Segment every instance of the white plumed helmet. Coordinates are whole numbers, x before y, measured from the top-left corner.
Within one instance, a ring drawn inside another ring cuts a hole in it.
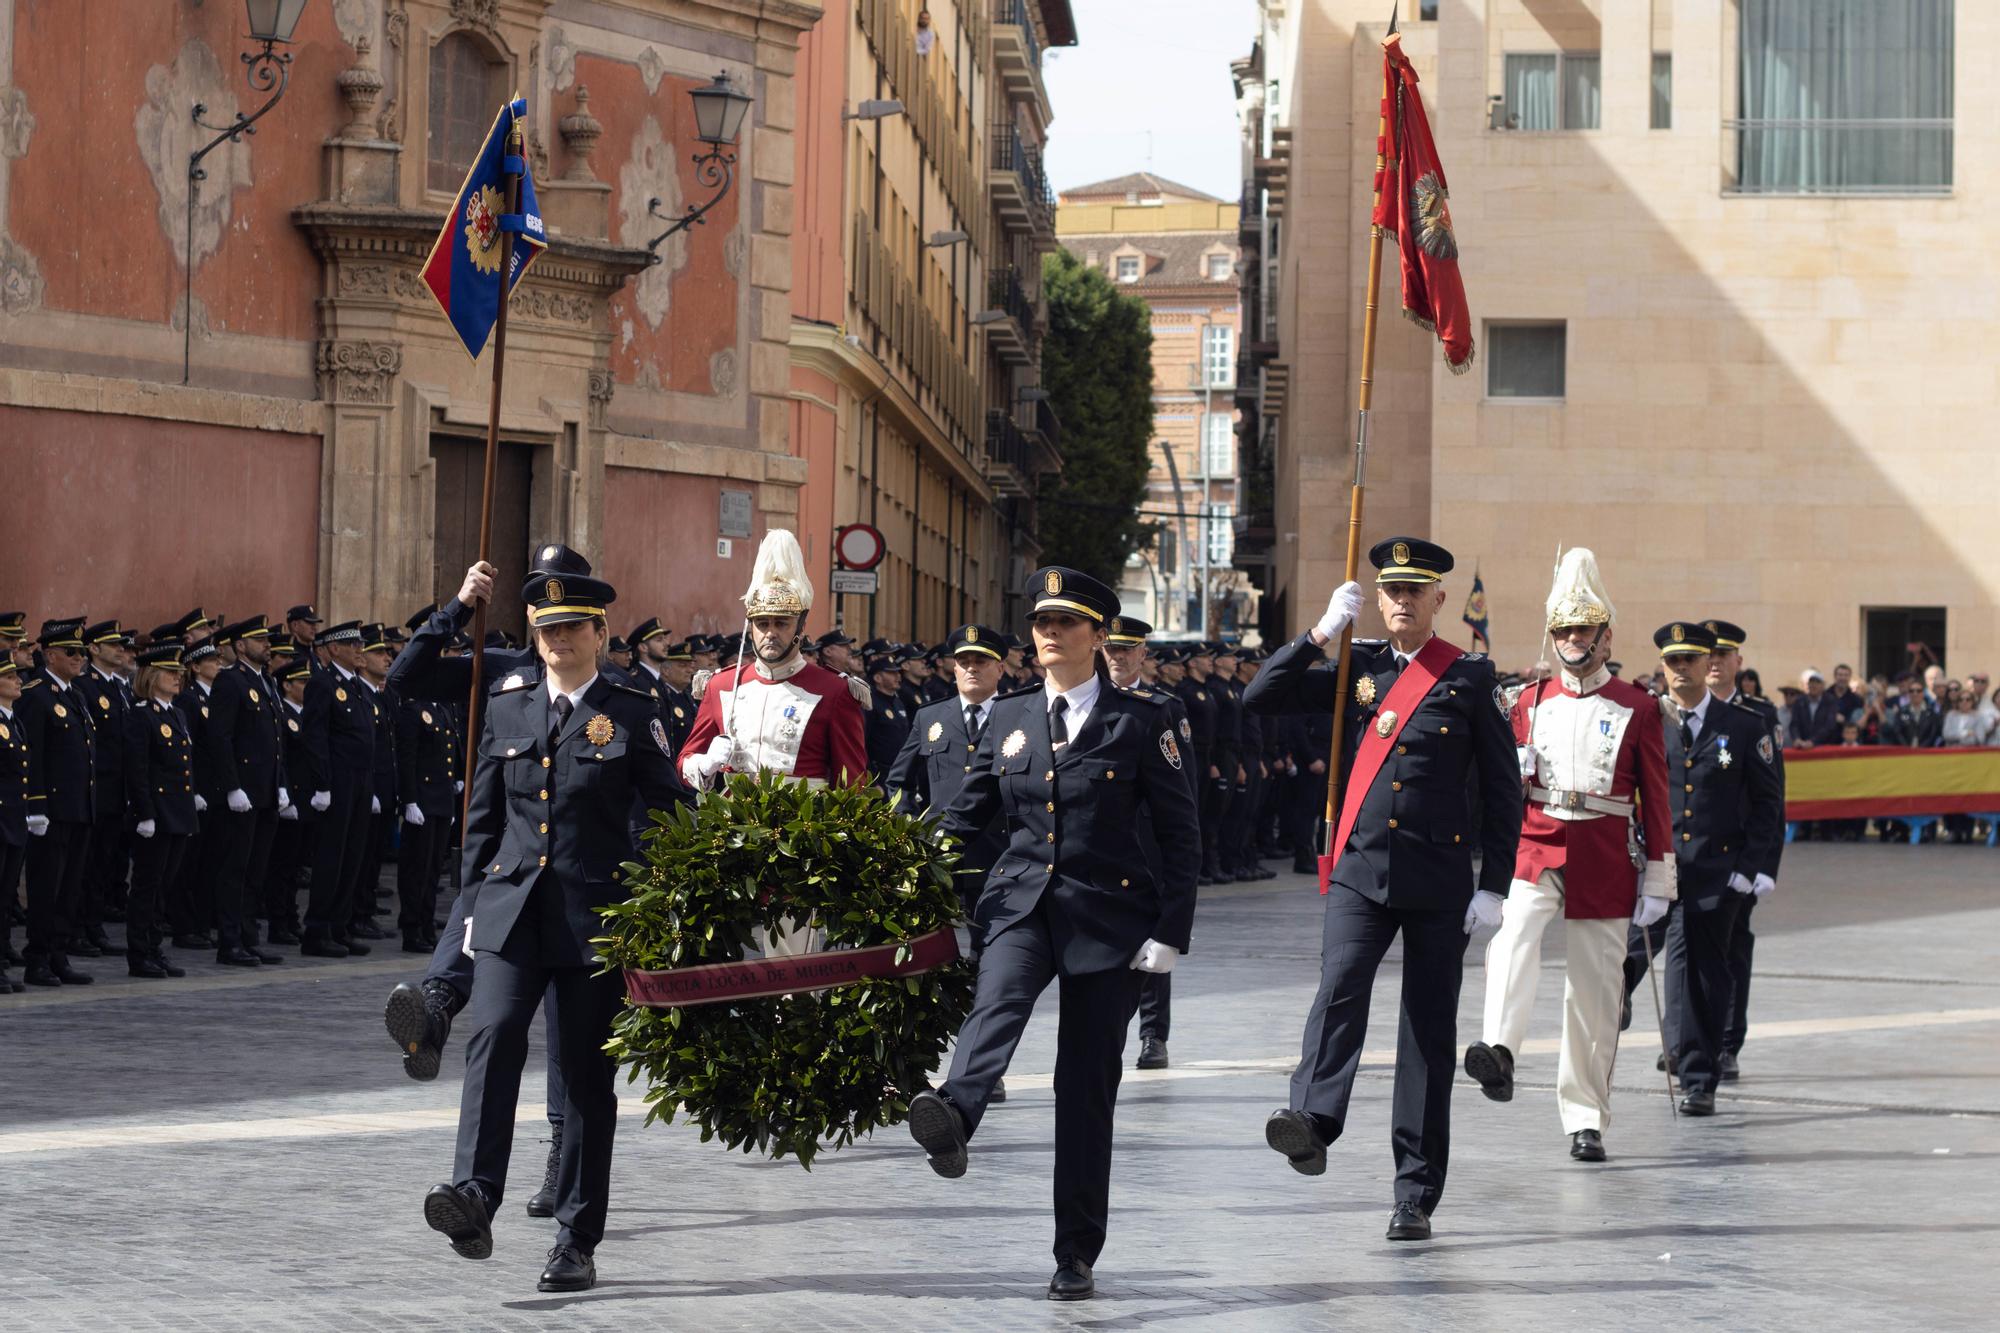
[[[1593,626],[1610,625],[1615,621],[1615,609],[1608,596],[1593,552],[1586,548],[1572,548],[1560,555],[1552,587],[1546,605],[1548,630],[1581,625]]]
[[[774,528],[768,531],[759,549],[753,568],[751,583],[743,598],[747,618],[774,615],[796,615],[809,611],[814,601],[814,589],[806,569],[805,557],[795,535],[790,530]]]

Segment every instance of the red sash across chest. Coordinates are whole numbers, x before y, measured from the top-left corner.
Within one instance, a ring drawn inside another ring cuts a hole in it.
[[[1464,651],[1435,636],[1417,652],[1389,690],[1373,726],[1366,728],[1345,788],[1336,836],[1331,844],[1331,854],[1319,857],[1320,892],[1327,893],[1334,867],[1346,845],[1368,791],[1411,714],[1452,663],[1462,656]],[[1390,725],[1384,731],[1380,721],[1389,719]],[[1344,699],[1336,703],[1344,711]]]

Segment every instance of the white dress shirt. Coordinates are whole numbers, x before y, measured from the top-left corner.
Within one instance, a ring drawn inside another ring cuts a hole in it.
[[[1067,701],[1065,720],[1068,735],[1072,740],[1077,736],[1094,706],[1100,691],[1100,679],[1094,672],[1085,682],[1067,691],[1061,691],[1056,688],[1052,679],[1045,680],[1045,702],[1051,713],[1059,696]]]

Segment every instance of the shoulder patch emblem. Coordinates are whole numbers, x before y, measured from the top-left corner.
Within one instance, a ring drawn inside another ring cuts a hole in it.
[[[585,727],[586,738],[591,744],[600,746],[610,743],[615,735],[615,728],[611,719],[603,713],[596,713],[587,723]]]
[[[1019,755],[1025,748],[1027,739],[1023,730],[1016,729],[1006,737],[1001,750],[1003,757],[1010,759]]]
[[[1184,765],[1173,732],[1169,730],[1162,733],[1159,738],[1159,745],[1163,755],[1175,770],[1181,770]]]
[[[1758,740],[1756,749],[1759,757],[1768,766],[1774,762],[1774,749],[1772,739],[1766,734]]]
[[[926,737],[928,741],[935,742],[940,739],[942,732],[942,722],[934,721],[927,730]]]
[[[671,759],[673,754],[667,733],[661,721],[656,718],[650,721],[649,732],[660,751]]]
[[[1180,719],[1179,726],[1180,732],[1183,740],[1191,743],[1191,726],[1189,720],[1184,716]]]
[[[1511,717],[1511,711],[1505,686],[1496,685],[1492,692],[1492,699],[1497,710],[1503,719]]]

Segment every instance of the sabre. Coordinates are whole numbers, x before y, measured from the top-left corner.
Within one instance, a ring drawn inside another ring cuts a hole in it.
[[[1664,1018],[1657,973],[1654,966],[1654,957],[1650,939],[1650,927],[1640,930],[1647,961],[1647,973],[1655,1003],[1657,1029],[1660,1035],[1661,1047],[1666,1066],[1665,1072],[1671,1117],[1677,1121],[1678,1110],[1674,1092],[1674,1082],[1675,1074],[1672,1057],[1664,1035]]]

